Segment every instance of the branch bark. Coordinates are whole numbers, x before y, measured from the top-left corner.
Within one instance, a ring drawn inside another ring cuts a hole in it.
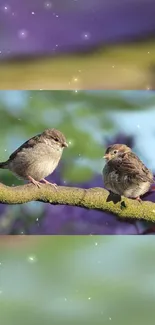
[[[155,203],[149,202],[144,202],[140,203],[135,200],[124,198],[120,201],[114,203],[114,200],[109,199],[109,192],[102,188],[94,188],[86,189],[71,187],[67,187],[59,186],[56,191],[51,185],[42,185],[40,189],[31,184],[24,185],[22,186],[10,187],[0,183],[0,203],[12,205],[17,204],[21,204],[32,201],[39,201],[55,205],[56,204],[73,206],[82,207],[88,209],[94,209],[103,211],[114,214],[120,218],[141,219],[149,221],[155,222]]]

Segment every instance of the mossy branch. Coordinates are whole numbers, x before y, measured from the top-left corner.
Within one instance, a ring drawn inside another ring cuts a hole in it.
[[[146,220],[150,221],[155,222],[155,203],[150,202],[146,202],[139,203],[138,201],[129,199],[123,198],[114,202],[114,197],[110,199],[109,193],[107,190],[100,188],[94,188],[86,189],[71,187],[66,187],[60,186],[56,189],[50,185],[42,185],[41,188],[36,187],[32,184],[29,184],[21,186],[12,187],[6,186],[0,183],[0,203],[12,205],[17,204],[21,204],[32,201],[39,201],[55,205],[56,204],[73,206],[82,207],[88,209],[94,209],[104,211],[115,215],[121,218],[140,219]]]

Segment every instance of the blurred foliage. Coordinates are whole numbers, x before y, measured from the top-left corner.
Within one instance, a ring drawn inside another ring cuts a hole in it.
[[[153,325],[155,312],[154,307],[155,289],[154,291],[154,277],[155,269],[154,256],[155,252],[154,245],[154,240],[152,236],[139,238],[131,236],[125,237],[74,236],[48,237],[28,237],[23,236],[23,238],[14,237],[13,239],[5,238],[1,238],[0,253],[0,270],[1,274],[0,297],[0,318],[1,324],[8,325],[32,324],[36,325],[49,324],[92,324],[147,325]]]
[[[149,41],[143,41],[118,45],[119,44],[104,47],[93,51],[94,53],[66,55],[51,57],[39,57],[27,59],[18,58],[12,61],[0,62],[1,76],[1,88],[12,89],[67,89],[148,89],[146,88],[154,89],[155,85],[154,83],[155,79],[154,67],[155,63],[155,43],[153,39]]]

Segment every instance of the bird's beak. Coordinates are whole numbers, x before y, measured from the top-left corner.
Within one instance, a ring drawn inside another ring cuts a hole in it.
[[[105,159],[109,160],[110,156],[109,154],[106,154],[102,157]]]
[[[63,146],[66,147],[68,147],[68,143],[66,142],[64,142]]]

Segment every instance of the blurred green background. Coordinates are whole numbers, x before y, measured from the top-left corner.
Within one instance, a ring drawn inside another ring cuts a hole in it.
[[[140,325],[153,325],[155,313],[154,305],[155,293],[154,279],[155,269],[154,257],[155,253],[154,240],[151,236],[138,238],[130,236],[126,237],[101,237],[95,236],[67,237],[63,236],[59,237],[24,237],[4,237],[0,238],[1,243],[0,248],[0,323],[4,325],[25,325],[29,324],[40,325],[45,324],[49,325],[70,324],[110,324],[129,325],[133,324]]]
[[[108,45],[95,51],[83,55],[79,54],[74,55],[70,54],[53,57],[46,57],[23,59],[16,59],[18,60],[0,62],[1,76],[1,89],[84,89],[138,89],[155,89],[155,40],[150,41],[145,41],[123,44]]]

